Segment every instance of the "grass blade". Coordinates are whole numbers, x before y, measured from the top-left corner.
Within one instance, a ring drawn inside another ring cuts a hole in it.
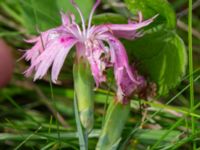
[[[189,4],[188,17],[188,41],[189,57],[189,74],[191,74],[190,79],[189,77],[190,85],[190,112],[194,112],[191,110],[193,110],[194,104],[195,103],[194,100],[194,81],[192,73],[193,73],[193,57],[192,40],[192,0],[189,0]],[[195,132],[195,119],[192,115],[191,120],[191,125],[192,133],[194,136]],[[193,150],[197,149],[196,148],[196,144],[194,140],[193,145]]]
[[[87,146],[88,148],[87,144],[87,140],[85,139],[87,139],[85,134],[81,125],[80,117],[79,116],[78,107],[77,103],[76,94],[74,94],[74,105],[75,117],[77,128],[79,140],[80,150],[86,150],[88,149]]]

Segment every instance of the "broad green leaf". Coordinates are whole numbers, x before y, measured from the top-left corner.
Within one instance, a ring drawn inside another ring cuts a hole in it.
[[[22,11],[22,16],[26,23],[25,26],[30,32],[36,32],[36,28],[39,28],[39,30],[43,31],[53,27],[58,26],[61,22],[60,15],[60,11],[69,12],[75,14],[77,23],[78,22],[80,22],[80,16],[77,11],[72,5],[69,0],[17,0],[21,3]],[[80,0],[75,0],[75,1],[80,8],[86,21],[88,17],[93,5],[93,0],[85,0],[85,3],[84,3]]]
[[[153,16],[158,14],[159,15],[155,22],[153,23],[166,23],[167,27],[172,29],[176,27],[176,16],[174,11],[171,6],[168,2],[167,0],[125,0],[126,4],[129,9],[133,14],[137,14],[140,10],[141,11],[145,19],[147,19]]]
[[[92,22],[95,24],[102,24],[107,23],[111,23],[115,24],[114,23],[118,24],[123,23],[127,23],[127,19],[123,16],[118,14],[112,13],[105,13],[98,15],[94,16]]]
[[[145,72],[151,79],[152,80],[158,84],[158,94],[161,95],[166,94],[169,90],[170,89],[176,86],[180,81],[185,71],[186,62],[186,50],[183,42],[181,38],[175,33],[171,31],[158,31],[153,33],[145,35],[143,38],[138,39],[134,41],[127,41],[125,42],[126,46],[130,53],[130,55],[132,55],[137,59],[138,59],[140,63],[139,66],[143,72]]]
[[[22,15],[26,23],[25,27],[31,32],[36,32],[36,28],[37,28],[42,31],[46,30],[50,28],[54,27],[60,23],[59,12],[57,5],[55,0],[19,0],[21,4],[22,8]]]

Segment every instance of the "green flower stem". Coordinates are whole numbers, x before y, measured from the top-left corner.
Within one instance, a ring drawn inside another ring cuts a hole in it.
[[[194,101],[194,87],[193,70],[193,57],[192,40],[192,0],[189,0],[189,4],[188,19],[188,39],[189,55],[189,66],[190,82],[190,109],[191,113],[193,113]],[[192,115],[191,119],[192,135],[196,134],[195,133],[195,119]],[[196,148],[196,144],[194,140],[193,145],[193,150],[197,149]]]
[[[124,126],[126,122],[129,115],[130,109],[130,104],[124,105],[123,105],[120,103],[113,100],[114,101],[111,101],[107,110],[107,112],[104,125],[100,135],[99,140],[97,144],[96,150],[113,150],[117,149],[119,143],[121,139],[121,134],[124,128]]]
[[[75,90],[77,98],[78,108],[79,113],[81,122],[82,125],[87,132],[90,132],[93,127],[93,123],[94,117],[93,118],[94,110],[94,104],[93,83],[93,78],[91,74],[90,67],[87,61],[82,58],[81,58],[75,62],[73,67],[74,85]]]

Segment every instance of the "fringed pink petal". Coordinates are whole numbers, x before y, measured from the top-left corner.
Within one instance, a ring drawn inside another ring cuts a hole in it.
[[[139,14],[139,20],[138,24],[137,22],[131,22],[128,24],[110,24],[100,25],[96,27],[94,31],[96,35],[97,34],[102,34],[106,32],[110,32],[111,33],[115,36],[121,38],[129,39],[133,39],[138,37],[137,30],[146,26],[153,22],[153,21],[157,16],[157,15],[153,17],[150,19],[143,21],[141,21],[142,17],[140,13],[139,12],[140,16]]]
[[[60,50],[59,51],[56,57],[55,58],[54,63],[53,61],[52,72],[51,78],[54,84],[55,83],[56,83],[58,76],[64,63],[65,59],[68,54],[70,50],[74,45],[77,41],[73,39],[71,40],[69,40],[66,45],[67,46],[65,46]]]
[[[97,40],[91,41],[90,40],[85,43],[86,46],[84,48],[79,46],[77,51],[79,52],[79,58],[80,56],[80,55],[86,57],[90,65],[92,74],[94,78],[96,85],[97,88],[100,84],[101,83],[106,81],[106,77],[104,73],[105,70],[108,64],[107,60],[106,60],[105,56],[107,56],[107,52],[106,54],[105,49],[103,43],[100,43],[102,42]],[[85,52],[84,54],[81,54],[81,50],[82,52],[86,51]],[[83,50],[84,49],[86,50]]]
[[[135,69],[133,65],[131,68],[131,72],[132,71],[134,77],[137,82],[133,82],[130,78],[125,68],[118,70],[118,71],[117,77],[118,75],[117,83],[118,86],[117,91],[117,96],[118,100],[122,102],[123,103],[127,103],[127,98],[131,95],[135,93],[136,94],[138,94],[142,88],[144,88],[146,85],[146,79],[145,81],[144,77],[140,76]]]
[[[28,40],[25,40],[29,43],[34,43],[34,46],[30,49],[27,50],[23,56],[23,59],[24,57],[26,61],[31,61],[32,64],[36,59],[44,50],[48,42],[51,42],[49,41],[53,40],[58,37],[58,33],[55,32],[60,28],[53,28],[55,29],[51,29],[41,33],[38,37]]]
[[[59,73],[60,66],[59,65],[62,65],[63,59],[63,55],[61,56],[60,52],[64,50],[63,49],[67,51],[66,53],[64,52],[61,54],[67,54],[69,50],[68,48],[71,48],[71,44],[74,43],[75,39],[67,34],[65,35],[60,35],[47,41],[36,43],[31,50],[27,51],[25,55],[27,60],[31,59],[31,64],[30,68],[25,71],[25,75],[28,76],[35,70],[36,74],[35,72],[34,80],[40,79],[46,74],[48,70],[51,66],[55,60],[56,60],[56,64],[60,64],[57,66],[57,70],[55,66],[54,64],[53,70],[55,73],[56,74],[53,73],[52,72],[54,81],[57,79],[57,72]],[[40,51],[37,50],[39,49],[42,48],[43,50],[43,51],[39,53],[35,53]],[[58,58],[59,55],[62,58],[60,59]],[[57,61],[59,60],[62,62],[58,63]],[[45,46],[42,45],[45,44]],[[72,40],[73,38],[73,42]]]
[[[132,69],[129,65],[128,61],[128,57],[125,49],[121,42],[111,35],[109,36],[108,37],[108,44],[110,45],[111,57],[111,58],[114,62],[114,71],[115,79],[117,83],[118,88],[117,93],[118,100],[124,103],[125,99],[129,96],[135,91],[136,91],[140,84],[141,84],[137,77],[137,76],[134,75],[134,71]]]

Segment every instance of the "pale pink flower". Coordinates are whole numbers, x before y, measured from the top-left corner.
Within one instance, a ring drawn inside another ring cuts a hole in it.
[[[100,83],[106,81],[105,70],[109,67],[114,67],[114,73],[116,82],[118,87],[117,94],[118,100],[123,102],[125,98],[135,91],[144,83],[144,79],[136,75],[129,65],[127,56],[126,51],[123,45],[117,38],[133,39],[142,36],[137,30],[148,25],[152,22],[154,18],[144,21],[142,21],[142,16],[139,12],[139,22],[130,22],[127,24],[107,24],[95,26],[95,25],[91,26],[92,17],[96,8],[99,4],[101,0],[97,0],[91,11],[87,27],[83,16],[79,8],[73,0],[70,0],[79,13],[81,18],[82,26],[80,27],[75,21],[75,16],[72,14],[67,14],[61,13],[62,25],[56,28],[51,29],[41,33],[40,36],[26,42],[34,43],[34,46],[25,53],[24,57],[27,61],[31,60],[31,65],[25,72],[25,76],[30,76],[34,71],[35,73],[34,80],[42,78],[47,72],[49,68],[52,68],[51,74],[51,78],[54,83],[56,83],[59,74],[64,63],[66,57],[71,49],[75,46],[76,50],[76,57],[78,58],[83,57],[87,59],[91,67],[91,71],[97,86],[98,87]]]

